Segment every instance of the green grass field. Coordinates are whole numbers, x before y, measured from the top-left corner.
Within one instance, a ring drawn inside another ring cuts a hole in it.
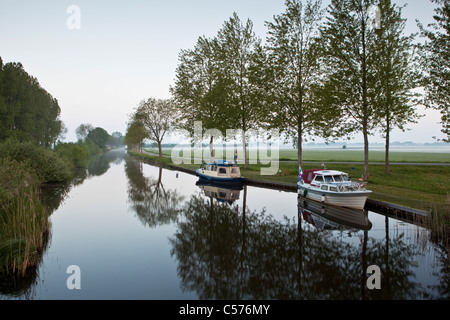
[[[364,161],[364,154],[362,150],[342,149],[331,149],[327,150],[321,149],[317,150],[307,149],[303,151],[303,161],[332,162],[360,162]],[[421,163],[450,163],[450,153],[426,152],[420,152],[390,151],[390,162],[408,163],[412,163],[416,162]],[[280,149],[278,157],[280,161],[297,161],[297,150],[291,149]],[[385,152],[377,150],[375,151],[369,151],[369,162],[385,162]],[[259,160],[257,159],[261,157],[255,152],[248,152],[249,159]],[[163,148],[163,154],[167,156],[171,156],[172,149]],[[238,149],[238,159],[243,159],[243,151]],[[158,153],[158,149],[146,149],[154,154]],[[193,152],[190,157],[194,157]],[[271,156],[269,151],[268,155]]]
[[[348,162],[360,162],[364,161],[364,154],[362,150],[343,150],[339,149],[323,150],[312,150],[308,149],[303,152],[303,161]],[[432,163],[450,163],[450,153],[435,153],[413,152],[394,152],[390,152],[390,162],[409,162]],[[369,162],[384,162],[385,158],[385,151],[369,151]],[[297,150],[280,150],[280,160],[297,160]]]

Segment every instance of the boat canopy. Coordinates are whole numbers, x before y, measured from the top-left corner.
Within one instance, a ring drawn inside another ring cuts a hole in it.
[[[322,170],[316,169],[307,169],[303,171],[303,175],[302,180],[306,183],[310,184],[315,177],[317,172]]]

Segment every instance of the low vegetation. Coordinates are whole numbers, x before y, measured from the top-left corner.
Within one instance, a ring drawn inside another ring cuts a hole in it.
[[[23,275],[32,268],[37,266],[47,243],[50,230],[50,226],[47,209],[43,204],[40,198],[40,190],[44,184],[66,182],[73,178],[73,170],[87,167],[89,157],[102,150],[92,142],[68,143],[59,143],[54,150],[40,146],[30,140],[22,141],[14,139],[9,139],[0,143],[0,276],[6,274]]]

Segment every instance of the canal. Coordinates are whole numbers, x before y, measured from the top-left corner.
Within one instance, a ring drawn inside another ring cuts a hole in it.
[[[134,159],[123,151],[112,151],[98,159],[70,185],[49,187],[42,195],[51,212],[51,232],[39,266],[23,279],[4,280],[0,287],[0,299],[70,300],[113,299],[182,300],[244,300],[248,299],[269,300],[343,300],[379,299],[388,300],[411,299],[424,300],[449,298],[449,258],[447,249],[434,239],[430,231],[420,226],[370,211],[345,211],[298,199],[296,193],[246,186],[239,191],[198,184],[198,177],[185,173],[156,167]]]

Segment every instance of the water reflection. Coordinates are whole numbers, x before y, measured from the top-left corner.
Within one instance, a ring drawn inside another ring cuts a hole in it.
[[[117,150],[112,150],[108,152],[101,153],[89,159],[87,169],[87,178],[96,176],[100,176],[106,173],[110,168],[111,164],[116,164],[116,165],[120,164],[123,160],[126,153],[126,149],[115,149]]]
[[[71,190],[75,187],[84,183],[86,179],[96,176],[100,176],[107,172],[111,163],[120,164],[125,154],[125,150],[113,150],[106,153],[102,153],[94,156],[89,160],[87,168],[81,168],[74,170],[72,179],[63,183],[57,183],[47,184],[42,187],[40,191],[40,197],[41,201],[45,207],[49,216],[55,212],[61,206]],[[35,294],[33,290],[39,281],[37,274],[43,256],[46,252],[50,244],[52,231],[50,229],[50,233],[44,238],[44,248],[40,255],[39,263],[34,267],[27,270],[26,275],[22,277],[12,274],[4,275],[0,274],[0,293],[13,298],[18,298],[23,297],[30,300]]]
[[[231,204],[240,199],[240,191],[244,189],[243,185],[233,186],[223,185],[205,181],[200,179],[195,184],[203,191],[204,195],[210,198],[212,204],[213,199],[219,202]]]
[[[163,168],[159,166],[158,177],[145,177],[143,171],[143,163],[127,156],[125,165],[125,172],[128,179],[128,196],[131,208],[136,214],[141,223],[153,228],[157,226],[171,223],[177,220],[182,210],[181,209],[184,199],[175,189],[165,188],[162,177],[163,173]]]
[[[425,286],[417,280],[411,267],[411,257],[418,255],[418,248],[407,242],[402,235],[392,237],[389,233],[389,218],[385,217],[385,235],[381,237],[371,237],[372,223],[369,219],[367,210],[358,211],[328,206],[312,201],[299,201],[297,219],[275,218],[267,209],[253,210],[247,207],[247,186],[237,189],[196,181],[194,191],[187,198],[179,197],[176,204],[165,200],[167,191],[156,191],[162,184],[162,168],[157,177],[144,177],[142,163],[128,160],[126,166],[129,179],[129,199],[141,222],[154,226],[174,222],[177,230],[169,238],[172,247],[171,254],[175,259],[182,292],[194,292],[199,299],[259,299],[263,300],[274,299],[288,300],[293,299],[353,300],[366,299],[421,299],[433,297],[432,292],[443,290]],[[381,290],[369,290],[366,283],[368,278],[366,271],[370,265],[377,265],[382,269]]]
[[[368,231],[371,226],[364,213],[359,211],[361,218],[350,223],[351,228],[359,227],[362,231],[357,234],[358,242],[343,241],[341,235],[333,230],[320,229],[307,223],[303,223],[300,215],[297,222],[286,218],[278,221],[264,210],[259,212],[247,209],[238,215],[234,207],[224,203],[216,203],[213,213],[208,199],[201,195],[195,193],[184,206],[183,220],[178,223],[177,231],[171,239],[172,253],[178,260],[178,272],[184,291],[195,291],[200,299],[379,299],[404,299],[420,297],[420,284],[415,282],[408,264],[409,258],[413,253],[401,238],[387,241],[368,237]],[[382,290],[371,291],[367,289],[367,267],[373,264],[381,266],[383,275]]]
[[[368,215],[368,210],[359,210],[333,206],[305,199],[302,197],[298,199],[299,216],[302,216],[305,221],[320,229],[334,230],[338,230],[342,231],[346,230],[350,233],[354,233],[363,230],[369,230],[372,228],[372,224],[369,220]]]
[[[101,153],[91,157],[88,162],[87,168],[80,168],[74,169],[71,180],[61,183],[56,183],[46,184],[41,190],[41,201],[45,206],[49,215],[56,211],[64,201],[71,190],[75,187],[83,184],[85,180],[93,177],[100,176],[107,172],[110,167],[111,163],[120,164],[123,160],[124,155],[126,154],[124,149],[110,150],[109,152]]]
[[[293,300],[301,299],[342,300],[377,299],[395,300],[412,299],[449,299],[449,283],[448,252],[430,245],[429,239],[425,244],[403,232],[398,220],[364,211],[345,210],[310,201],[297,201],[295,193],[290,203],[290,194],[247,186],[236,189],[199,183],[196,177],[164,169],[145,164],[123,153],[104,157],[106,163],[97,163],[74,181],[74,185],[86,184],[70,196],[70,205],[74,207],[66,218],[76,219],[78,208],[101,206],[108,198],[108,206],[121,208],[98,217],[122,223],[93,224],[83,230],[83,237],[102,244],[86,252],[79,238],[63,238],[74,221],[82,225],[83,221],[74,220],[64,221],[68,227],[54,236],[66,243],[55,257],[61,258],[67,249],[77,252],[84,269],[90,271],[89,286],[85,286],[77,298],[110,296],[122,298],[131,297],[157,299],[163,297],[236,300],[255,299],[266,300],[270,299]],[[47,294],[47,287],[38,287],[45,281],[33,274],[19,282],[14,279],[0,280],[0,297],[13,297],[29,298]],[[381,267],[381,290],[368,290],[366,283],[368,277],[366,270],[371,264]],[[120,181],[122,197],[101,197],[102,179],[110,185],[112,181]],[[88,178],[105,172],[112,163],[123,164],[124,169],[116,167],[104,177],[89,182]],[[61,186],[62,193],[48,202],[53,208],[58,208],[68,191]],[[86,194],[94,188],[99,192],[98,197],[81,197],[78,201],[77,194]],[[47,259],[47,270],[59,270],[58,262]],[[413,267],[411,261],[420,256],[427,262]],[[65,285],[65,279],[55,281],[54,289]],[[103,265],[98,266],[97,251],[101,251]],[[57,275],[44,273],[44,277],[59,277]],[[58,215],[60,222],[66,217]]]

